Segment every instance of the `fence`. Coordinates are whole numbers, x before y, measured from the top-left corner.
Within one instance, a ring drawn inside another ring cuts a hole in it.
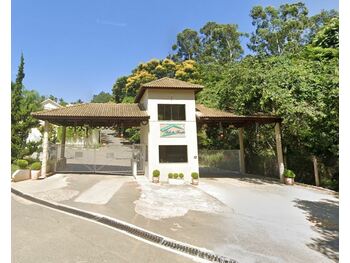
[[[199,168],[213,169],[224,172],[231,171],[235,172],[239,172],[240,170],[239,157],[239,150],[210,150],[200,149],[198,154],[199,158]]]

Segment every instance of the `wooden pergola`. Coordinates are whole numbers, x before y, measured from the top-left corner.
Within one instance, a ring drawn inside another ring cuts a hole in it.
[[[42,176],[46,176],[46,171],[48,155],[48,143],[49,123],[62,126],[61,151],[60,159],[64,159],[66,134],[66,126],[83,126],[87,125],[90,127],[138,127],[147,124],[150,117],[139,103],[128,104],[106,103],[87,103],[32,113],[34,117],[44,121],[43,150]],[[283,180],[283,173],[284,169],[281,136],[281,126],[282,118],[277,116],[261,114],[245,116],[210,108],[200,104],[196,104],[196,117],[198,125],[207,125],[218,124],[231,125],[239,129],[240,161],[240,172],[244,174],[246,171],[244,155],[244,146],[243,139],[244,127],[250,126],[256,124],[275,124],[276,150],[280,179]]]

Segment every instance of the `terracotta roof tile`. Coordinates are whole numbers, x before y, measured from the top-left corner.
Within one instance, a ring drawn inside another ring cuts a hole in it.
[[[144,93],[147,88],[164,89],[185,89],[194,90],[197,92],[202,90],[204,86],[197,84],[195,84],[172,78],[166,77],[160,79],[149,82],[141,85],[141,87],[136,97],[135,98],[135,102],[139,102]]]
[[[51,110],[46,110],[32,113],[33,116],[37,118],[54,117],[100,117],[129,118],[147,118],[148,115],[146,111],[142,110],[138,104],[128,104],[106,103],[86,103],[82,104],[64,107]]]

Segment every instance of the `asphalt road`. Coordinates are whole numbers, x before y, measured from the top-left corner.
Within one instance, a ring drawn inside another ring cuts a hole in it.
[[[66,263],[70,262],[79,263],[96,262],[100,263],[105,262],[193,262],[189,258],[170,252],[136,239],[104,226],[41,206],[13,195],[12,200],[12,262],[21,263],[38,263],[42,262],[49,263],[53,262]]]

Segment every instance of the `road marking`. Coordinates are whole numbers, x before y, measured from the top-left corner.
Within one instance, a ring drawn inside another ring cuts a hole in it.
[[[109,180],[104,180],[97,183],[79,195],[74,201],[83,203],[96,204],[100,205],[107,204],[113,196],[121,187],[124,183],[123,181],[116,179],[107,179]]]

